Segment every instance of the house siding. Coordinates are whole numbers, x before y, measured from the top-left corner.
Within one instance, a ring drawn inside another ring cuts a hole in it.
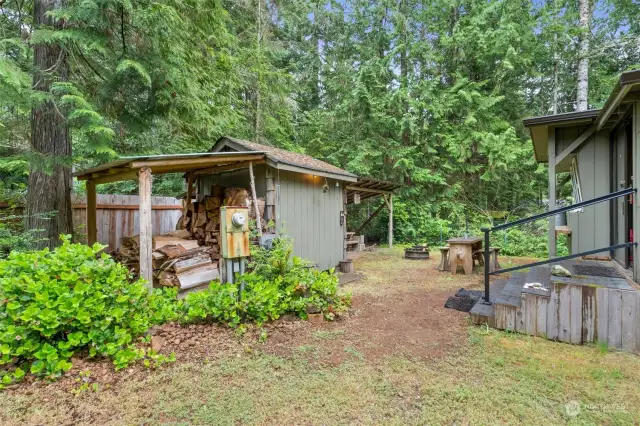
[[[332,179],[326,179],[329,189],[326,193],[322,191],[325,179],[318,176],[274,169],[272,169],[276,185],[276,229],[283,234],[292,238],[294,254],[315,263],[319,269],[324,270],[335,267],[343,257],[344,227],[340,225],[340,213],[343,209],[343,190],[346,183]],[[228,187],[238,187],[251,188],[248,168],[236,171],[214,175],[200,175],[198,182],[198,192],[201,196],[209,195],[212,183]],[[266,197],[266,171],[268,166],[263,164],[254,167],[257,197]]]
[[[611,186],[610,173],[610,147],[608,131],[600,131],[583,143],[577,154],[577,162],[583,201],[610,193]],[[582,212],[568,213],[567,218],[568,224],[572,231],[572,252],[575,253],[610,246],[610,203],[600,203],[595,205],[585,207]],[[576,139],[584,129],[574,128],[558,129],[556,136],[561,139],[566,146]]]
[[[633,165],[633,175],[635,178],[632,186],[637,189],[640,174],[640,149],[638,149],[638,144],[640,141],[640,102],[636,101],[633,107],[633,116],[632,131],[633,137],[632,144],[633,150],[632,155],[634,156]],[[638,193],[636,193],[634,203],[633,225],[635,240],[637,242],[640,234],[640,204],[638,201]],[[638,282],[640,279],[640,261],[635,261],[633,275],[634,281]],[[634,246],[633,253],[633,259],[640,259],[640,250],[638,246]]]

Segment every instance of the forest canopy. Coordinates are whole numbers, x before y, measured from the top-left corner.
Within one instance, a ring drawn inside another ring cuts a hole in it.
[[[580,63],[588,63],[588,108],[598,108],[604,103],[620,72],[640,66],[640,8],[635,0],[439,0],[427,1],[405,0],[230,0],[0,0],[0,194],[2,199],[26,198],[32,212],[65,211],[64,195],[70,190],[83,191],[77,182],[67,189],[54,182],[68,182],[71,169],[86,168],[120,155],[206,152],[220,136],[229,135],[303,152],[363,176],[403,183],[396,204],[399,237],[408,240],[463,221],[465,216],[488,222],[498,212],[518,215],[536,209],[547,196],[546,166],[536,164],[523,117],[577,110]],[[165,176],[153,182],[156,195],[176,195],[184,191],[181,176]],[[136,193],[135,182],[104,185],[100,192]],[[360,218],[377,206],[363,205],[351,217]],[[65,214],[50,235],[65,231]]]

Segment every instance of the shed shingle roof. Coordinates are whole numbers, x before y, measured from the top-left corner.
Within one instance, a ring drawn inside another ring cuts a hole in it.
[[[223,141],[227,140],[240,147],[246,150],[264,152],[271,160],[314,170],[326,172],[356,178],[357,176],[345,170],[320,160],[314,158],[306,154],[296,153],[282,149],[249,141],[234,138],[228,136],[224,136],[215,144],[212,150],[216,150]]]

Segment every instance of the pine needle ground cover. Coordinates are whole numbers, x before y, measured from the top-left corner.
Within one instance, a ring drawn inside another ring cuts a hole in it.
[[[99,364],[86,364],[74,374],[80,381],[62,379],[52,385],[4,391],[0,415],[1,424],[446,424],[633,424],[640,416],[640,358],[635,355],[613,352],[594,346],[575,346],[468,325],[465,314],[441,308],[447,296],[461,287],[472,288],[480,283],[479,276],[453,276],[435,271],[439,258],[421,262],[400,259],[403,253],[399,250],[364,254],[354,262],[365,278],[348,286],[353,293],[353,306],[347,319],[315,325],[305,321],[288,320],[249,329],[242,336],[228,327],[196,325],[182,330],[193,334],[186,342],[167,341],[168,349],[176,352],[177,361],[153,371],[132,368],[116,373],[103,373]],[[98,385],[80,390],[85,382]]]

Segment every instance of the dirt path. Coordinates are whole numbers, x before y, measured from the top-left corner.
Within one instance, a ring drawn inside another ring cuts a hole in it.
[[[456,352],[466,344],[466,314],[444,308],[445,300],[462,286],[469,288],[479,286],[479,276],[475,275],[468,277],[461,275],[455,277],[435,270],[438,260],[416,261],[402,259],[399,252],[381,251],[357,258],[355,262],[356,270],[364,271],[362,279],[347,284],[346,288],[352,292],[353,307],[347,317],[335,322],[315,325],[304,322],[289,324],[278,323],[269,327],[269,338],[262,350],[268,353],[284,356],[302,357],[310,361],[333,365],[355,358],[371,361],[390,355],[402,355],[414,358],[433,358]]]

